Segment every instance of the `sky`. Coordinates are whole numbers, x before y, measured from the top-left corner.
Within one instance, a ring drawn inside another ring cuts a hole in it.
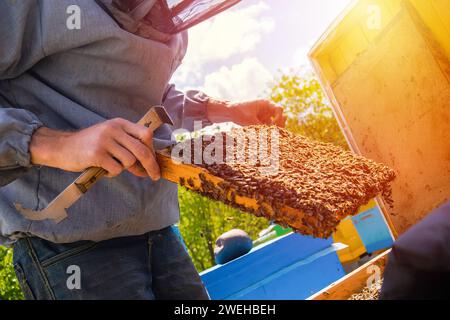
[[[215,98],[231,100],[246,100],[262,97],[277,74],[280,70],[287,71],[291,69],[297,69],[309,65],[307,54],[314,44],[338,15],[350,4],[353,0],[243,0],[240,4],[221,14],[192,28],[189,32],[189,48],[182,64],[174,75],[172,81],[180,90],[198,89]]]

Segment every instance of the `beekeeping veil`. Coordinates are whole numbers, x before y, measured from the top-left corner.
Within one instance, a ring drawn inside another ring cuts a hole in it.
[[[164,33],[175,34],[194,26],[203,21],[214,16],[240,2],[240,0],[113,0],[113,4],[122,11],[130,15],[137,20],[144,20],[157,30]]]

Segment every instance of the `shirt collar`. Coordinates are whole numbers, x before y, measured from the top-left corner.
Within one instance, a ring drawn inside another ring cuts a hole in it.
[[[126,0],[96,0],[116,21],[121,27],[127,31],[142,37],[165,43],[170,42],[172,35],[157,30],[150,25],[144,18],[155,2],[155,0],[144,0],[136,2],[136,6],[132,7],[128,7],[117,5],[116,2],[122,2],[125,4]]]

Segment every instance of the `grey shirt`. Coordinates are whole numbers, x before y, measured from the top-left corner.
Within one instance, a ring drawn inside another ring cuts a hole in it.
[[[178,221],[179,213],[176,185],[164,180],[156,182],[136,177],[127,172],[114,179],[104,179],[98,183],[68,211],[70,216],[59,224],[49,221],[29,221],[15,210],[13,203],[17,202],[31,209],[42,209],[79,175],[53,168],[33,166],[30,162],[29,143],[33,132],[41,126],[62,130],[78,130],[115,117],[136,121],[144,115],[150,106],[163,103],[175,122],[175,127],[163,126],[155,132],[155,147],[161,148],[172,143],[171,134],[177,128],[192,129],[194,120],[203,120],[207,125],[205,106],[206,96],[200,92],[192,91],[184,94],[167,84],[186,52],[187,34],[175,35],[166,43],[145,39],[122,29],[94,0],[29,0],[11,1],[1,0],[0,6],[0,243],[9,244],[24,236],[36,236],[59,243],[87,240],[97,241],[124,236],[141,234],[166,227]],[[81,10],[81,30],[69,30],[66,25],[68,6],[77,4]]]

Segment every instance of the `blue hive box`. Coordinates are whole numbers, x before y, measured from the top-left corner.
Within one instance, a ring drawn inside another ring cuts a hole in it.
[[[393,244],[394,240],[390,231],[378,206],[376,206],[366,211],[353,217],[352,218],[354,225],[356,228],[360,237],[364,244],[368,253],[372,253],[376,251],[391,247]]]
[[[344,271],[336,253],[338,245],[332,243],[331,239],[317,239],[292,233],[264,244],[255,248],[247,254],[226,264],[213,267],[200,274],[212,300],[222,300],[231,299],[235,300],[286,299],[304,299],[317,292],[345,275]]]

